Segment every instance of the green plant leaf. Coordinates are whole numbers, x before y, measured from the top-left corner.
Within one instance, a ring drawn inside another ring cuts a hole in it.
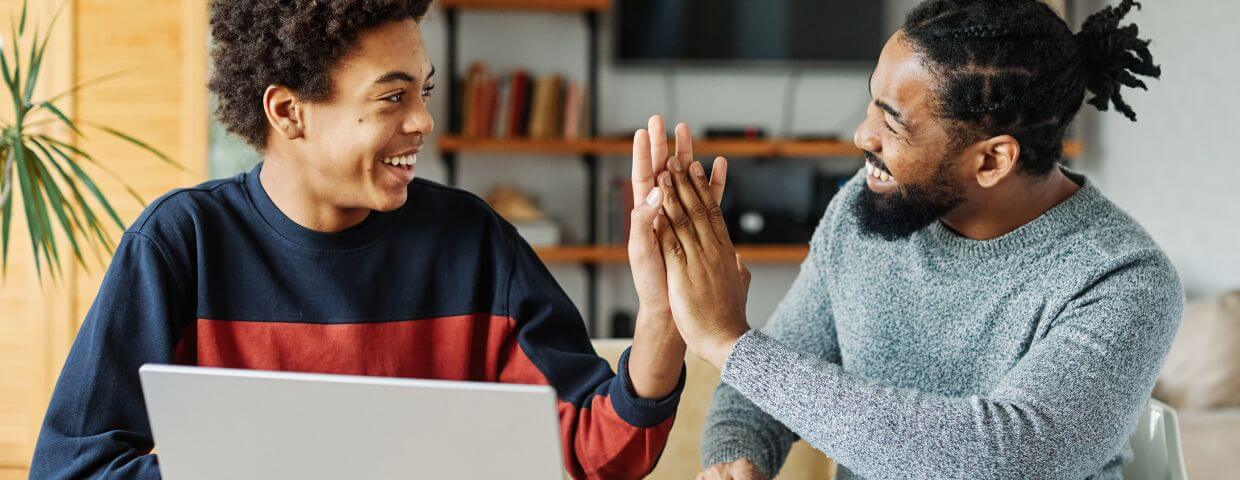
[[[84,235],[88,235],[93,232],[99,242],[88,242],[101,267],[106,267],[105,259],[97,249],[101,245],[109,254],[115,250],[107,235],[103,232],[100,222],[89,203],[78,188],[78,182],[66,172],[57,160],[57,156],[51,153],[47,153],[49,159],[49,163],[59,174],[64,183],[68,185],[81,212],[85,218],[85,222],[79,221],[79,225]],[[36,139],[30,139],[31,143],[44,152],[49,152],[51,150]],[[88,226],[92,232],[85,231]]]
[[[13,64],[12,82],[9,86],[14,102],[14,107],[17,113],[16,123],[20,126],[26,109],[24,104],[20,102],[22,73],[21,62],[21,37],[14,28],[12,33],[13,41],[13,46],[12,50],[13,56],[12,60]]]
[[[76,258],[81,266],[85,268],[86,266],[77,237],[75,230],[87,233],[80,227],[81,219],[60,190],[55,178],[47,169],[45,163],[55,164],[51,154],[39,143],[31,139],[30,144],[35,146],[46,158],[40,157],[36,152],[27,151],[35,167],[48,198],[50,204],[68,241],[72,247]]]
[[[69,118],[57,107],[53,104],[45,101],[38,104],[44,108],[45,108],[58,118],[62,123],[74,132],[80,137],[86,137],[79,129],[73,120]]]
[[[98,161],[84,151],[72,145],[52,138],[45,135],[39,135],[38,138],[42,139],[52,145],[68,150],[93,164],[102,170],[115,180],[139,203],[145,205],[145,201],[138,192],[131,187],[115,172],[102,163]]]
[[[111,251],[111,244],[97,227],[99,220],[86,198],[78,187],[78,183],[61,165],[57,155],[52,153],[50,149],[37,139],[31,137],[29,141],[47,155],[49,164],[56,170],[64,184],[68,186],[80,211],[86,222],[79,222],[83,234],[89,234],[85,227],[90,227],[99,236],[100,244]],[[89,242],[93,247],[95,242]]]
[[[49,103],[54,103],[61,99],[74,94],[83,89],[103,82],[127,73],[136,69],[131,67],[115,72],[107,74],[88,80],[57,94],[46,100]]]
[[[98,187],[88,174],[82,170],[72,158],[59,149],[55,142],[48,145],[58,156],[60,156],[71,169],[75,175],[91,192],[97,201],[105,210],[121,231],[125,229],[124,224],[114,210],[111,205]]]
[[[15,82],[16,75],[10,71],[10,67],[4,52],[0,51],[0,72],[3,76],[3,79],[12,99],[16,115],[15,123],[20,125],[23,118],[23,108],[18,95],[19,87]],[[14,46],[14,54],[15,56],[20,54],[18,46]]]
[[[41,66],[43,58],[43,53],[51,34],[50,29],[43,42],[39,42],[39,32],[36,28],[28,62],[28,69],[24,92],[22,97],[25,105],[29,105],[36,86],[37,80],[41,72]]]
[[[27,18],[28,8],[28,0],[23,0],[21,13],[20,16],[20,25],[19,32],[24,35],[24,32]]]
[[[37,275],[42,276],[42,264],[39,255],[43,245],[43,236],[44,230],[36,212],[33,188],[25,160],[24,154],[19,141],[15,142],[10,138],[11,155],[14,154],[16,175],[21,187],[23,205],[26,215],[28,230],[34,255]]]
[[[0,235],[3,237],[0,255],[5,278],[7,275],[7,257],[9,248],[10,228],[12,213],[12,205],[15,194],[11,189],[8,198],[0,209],[0,213],[3,217],[0,228]],[[12,164],[8,159],[7,147],[0,147],[0,161],[2,164],[1,168],[5,171],[11,183],[13,172],[9,171]],[[9,183],[10,189],[13,184]],[[3,145],[7,145],[6,141]]]
[[[187,174],[192,174],[179,163],[160,151],[141,141],[136,138],[112,128],[92,122],[86,121],[80,123],[103,131],[132,144],[143,150],[153,154],[168,164]]]
[[[49,255],[47,259],[50,271],[54,279],[61,273],[60,254],[58,245],[55,238],[53,222],[49,213],[54,207],[45,197],[47,188],[42,179],[36,163],[37,159],[33,153],[27,149],[23,142],[21,146],[27,166],[27,171],[30,176],[35,207],[35,211],[38,216],[40,226],[43,230],[42,237],[44,244],[44,252]]]

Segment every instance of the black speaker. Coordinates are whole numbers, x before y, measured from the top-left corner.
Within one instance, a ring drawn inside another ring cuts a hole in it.
[[[838,190],[839,177],[821,174],[813,163],[794,160],[764,160],[748,162],[734,162],[729,164],[728,183],[721,206],[732,238],[735,243],[788,244],[807,243],[830,200]]]

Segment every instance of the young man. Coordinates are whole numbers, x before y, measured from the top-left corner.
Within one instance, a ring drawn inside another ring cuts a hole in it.
[[[248,173],[171,193],[154,202],[124,234],[100,292],[69,355],[46,416],[31,469],[32,478],[159,478],[158,463],[139,384],[138,367],[150,363],[553,385],[557,391],[566,468],[577,478],[640,478],[651,470],[664,447],[682,387],[684,344],[671,320],[658,248],[632,250],[641,305],[634,347],[621,358],[617,375],[594,353],[579,314],[531,249],[511,227],[474,195],[414,178],[414,163],[434,124],[427,110],[434,75],[418,23],[430,0],[350,0],[316,1],[218,0],[211,3],[211,32],[216,43],[210,87],[220,100],[218,113],[228,129],[262,151],[266,161]]]
[[[1090,17],[1076,35],[1047,6],[1034,0],[928,0],[916,8],[884,48],[870,83],[872,103],[854,138],[868,164],[833,201],[813,239],[810,254],[792,288],[762,332],[748,330],[728,238],[697,162],[662,177],[665,217],[656,222],[665,254],[672,313],[691,350],[722,369],[722,377],[703,437],[704,478],[752,479],[775,476],[794,440],[801,437],[839,462],[841,478],[955,478],[1118,479],[1131,453],[1127,444],[1179,322],[1183,294],[1174,268],[1148,235],[1083,176],[1059,167],[1063,135],[1089,90],[1096,95],[1089,104],[1136,117],[1118,93],[1121,86],[1145,86],[1135,75],[1160,75],[1135,27],[1118,24],[1136,4],[1127,0]]]

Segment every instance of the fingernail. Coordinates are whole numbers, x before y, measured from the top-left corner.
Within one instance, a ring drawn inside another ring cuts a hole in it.
[[[705,175],[704,170],[700,162],[694,161],[690,166],[690,170],[695,176],[700,177],[704,177]]]
[[[682,167],[680,162],[677,157],[671,157],[668,163],[671,170],[678,172],[682,171]]]
[[[662,186],[666,187],[670,187],[671,181],[670,173],[669,175],[666,171],[660,174],[659,181]]]
[[[652,206],[656,205],[658,203],[660,195],[660,190],[658,187],[654,187],[647,196],[646,201],[647,205]]]

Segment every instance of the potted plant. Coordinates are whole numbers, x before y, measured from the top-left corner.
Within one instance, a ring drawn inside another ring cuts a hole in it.
[[[138,194],[104,164],[73,144],[76,138],[85,138],[84,129],[121,139],[184,171],[180,166],[166,155],[134,137],[107,126],[79,119],[71,119],[57,106],[57,102],[71,97],[84,88],[111,77],[111,75],[86,82],[44,99],[34,99],[35,87],[59,9],[48,25],[46,34],[41,37],[36,26],[31,38],[27,39],[27,0],[23,0],[20,16],[11,26],[11,43],[0,41],[0,68],[5,92],[0,93],[11,98],[13,111],[0,122],[0,270],[7,272],[8,258],[14,204],[19,197],[23,206],[37,272],[41,278],[46,271],[56,278],[61,272],[59,239],[67,241],[76,260],[85,267],[84,250],[90,248],[103,263],[100,247],[111,253],[114,247],[106,225],[111,223],[123,230],[125,226],[95,181],[83,167],[86,162],[116,178],[139,203],[144,203]],[[62,126],[63,138],[47,133],[48,126]]]

